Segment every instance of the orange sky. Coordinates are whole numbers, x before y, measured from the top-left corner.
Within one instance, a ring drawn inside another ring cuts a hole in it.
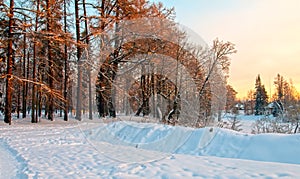
[[[229,82],[238,93],[238,98],[243,98],[250,89],[254,89],[255,79],[258,74],[261,74],[262,81],[265,85],[268,91],[275,91],[269,86],[273,87],[273,82],[278,72],[287,80],[292,79],[296,87],[300,90],[300,0],[210,0],[162,0],[163,3],[169,7],[174,5],[176,13],[176,21],[190,28],[198,34],[209,44],[217,37],[222,40],[231,42],[235,44],[238,52],[232,57]]]

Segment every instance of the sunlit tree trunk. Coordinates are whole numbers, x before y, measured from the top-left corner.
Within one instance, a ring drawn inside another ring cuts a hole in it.
[[[13,64],[13,26],[14,8],[14,0],[10,0],[9,19],[9,37],[7,59],[7,68],[6,85],[6,89],[5,108],[5,112],[4,121],[5,123],[9,123],[10,126],[11,124],[11,118],[12,106],[12,102],[13,82],[12,72]]]
[[[49,71],[48,70],[49,76],[48,74],[49,87],[51,90],[54,89],[53,78],[54,78],[53,73],[54,75],[53,71],[54,69],[52,55],[52,47],[50,39],[47,40],[48,55],[48,59]],[[52,29],[51,24],[52,24],[51,13],[51,4],[50,0],[47,0],[46,4],[47,6],[47,33],[51,33]],[[49,106],[48,117],[49,120],[53,121],[54,103],[53,98],[53,94],[50,93],[48,96],[48,102]]]
[[[34,39],[33,52],[33,56],[32,77],[33,81],[32,88],[32,95],[31,117],[31,122],[33,123],[37,123],[38,121],[36,113],[36,83],[35,85],[36,79],[36,54],[37,54],[36,50],[36,46],[37,42],[35,41],[38,39]],[[35,32],[37,32],[38,28],[38,21],[40,1],[38,0],[37,1],[36,3],[37,9],[35,21]]]

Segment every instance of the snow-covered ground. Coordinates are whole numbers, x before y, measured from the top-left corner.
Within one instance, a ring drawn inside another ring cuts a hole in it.
[[[216,128],[207,128],[197,129],[159,124],[118,121],[86,120],[79,122],[72,120],[68,122],[58,119],[53,122],[43,120],[37,124],[32,124],[28,120],[14,120],[12,127],[0,122],[0,178],[133,178],[298,178],[300,174],[300,135],[264,134],[255,135]],[[248,122],[255,119],[251,118]]]

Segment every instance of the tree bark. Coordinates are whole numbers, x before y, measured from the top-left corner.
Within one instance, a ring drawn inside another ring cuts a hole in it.
[[[49,73],[48,78],[49,86],[50,90],[54,89],[53,78],[53,68],[52,49],[51,40],[49,39],[47,40],[48,56],[48,63]],[[52,26],[51,11],[51,7],[50,0],[47,0],[46,4],[47,6],[47,33],[51,33],[52,29],[51,24]],[[48,117],[49,120],[53,121],[54,103],[53,99],[53,95],[50,91],[50,94],[48,94],[48,102],[49,106]]]
[[[89,63],[88,66],[88,71],[87,69],[88,77],[88,91],[89,107],[89,119],[91,119],[92,121],[93,117],[92,100],[92,93],[91,76],[91,64]],[[89,33],[87,17],[86,8],[85,0],[83,0],[83,6],[85,23],[86,41],[87,47],[89,52]],[[89,56],[87,54],[87,58],[88,62],[90,62],[89,60]]]
[[[30,67],[30,54],[28,51],[27,56],[27,60],[26,75],[26,79],[27,81],[29,77],[29,73],[30,69],[29,71]],[[27,84],[25,86],[26,96],[25,94],[26,97],[27,98],[28,93],[29,89],[28,91],[29,85],[29,83],[28,82],[24,83]],[[25,113],[27,110],[27,104],[26,105]],[[26,104],[27,102],[27,99],[26,100]],[[31,47],[30,44],[29,46]]]
[[[79,8],[78,1],[80,0],[75,0],[75,26],[76,30],[77,48],[77,58],[78,62],[77,67],[78,72],[77,85],[77,96],[76,113],[76,119],[80,121],[82,120],[81,109],[82,111],[82,96],[81,92],[82,88],[82,73],[81,69],[82,63],[80,57],[81,59],[81,49],[79,45],[80,43],[80,29],[79,12]]]
[[[32,87],[32,101],[31,112],[31,122],[33,123],[37,123],[38,121],[36,113],[36,83],[35,85],[36,79],[36,43],[37,43],[35,38],[33,48],[33,63],[32,70],[33,68],[32,77],[33,82]],[[37,9],[35,21],[35,32],[37,32],[38,28],[38,24],[39,8],[40,2],[41,1],[37,0]]]
[[[12,76],[13,58],[13,26],[14,8],[14,0],[10,0],[9,19],[9,37],[7,59],[7,67],[6,86],[6,92],[5,107],[5,111],[4,122],[9,124],[10,125],[11,125],[11,121],[12,105],[12,100],[13,86],[12,82],[13,78]]]
[[[17,108],[16,106],[17,110],[17,117],[19,120],[20,116],[20,110],[21,104],[20,106],[21,100],[21,93],[20,89],[21,91],[20,87],[21,89],[20,84],[15,85],[17,86]]]
[[[66,42],[65,41],[64,48],[64,80],[64,98],[65,102],[64,109],[64,121],[68,121],[68,110],[69,106],[68,97],[68,70],[68,51]],[[67,13],[66,0],[64,0],[64,32],[67,33]]]
[[[22,118],[26,118],[26,111],[27,95],[27,91],[26,87],[27,83],[25,80],[22,83]],[[24,32],[23,39],[23,71],[22,73],[23,79],[26,79],[26,35]],[[26,19],[24,16],[24,20],[26,23]]]

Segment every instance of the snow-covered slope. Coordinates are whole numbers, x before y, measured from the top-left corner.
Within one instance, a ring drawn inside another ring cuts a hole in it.
[[[91,141],[104,141],[114,144],[132,146],[144,149],[170,153],[195,155],[200,156],[213,156],[229,158],[233,158],[254,160],[272,162],[279,162],[296,164],[300,164],[300,147],[300,135],[264,134],[255,135],[240,133],[224,129],[214,128],[205,128],[195,129],[182,127],[153,124],[143,124],[131,122],[118,122],[96,128],[88,131],[87,135]]]
[[[299,151],[300,135],[279,135],[275,134],[261,135],[251,135],[214,128],[195,129],[180,127],[175,127],[158,124],[126,122],[103,123],[98,120],[78,122],[73,121],[65,122],[57,120],[53,122],[43,121],[38,124],[31,124],[25,121],[16,123],[11,127],[0,123],[0,178],[104,178],[297,178],[300,174]]]

